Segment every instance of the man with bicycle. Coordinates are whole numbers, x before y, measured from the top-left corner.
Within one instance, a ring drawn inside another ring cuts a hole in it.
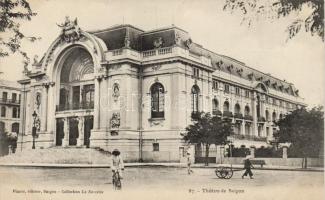
[[[123,160],[120,156],[120,151],[118,149],[114,149],[112,152],[111,160],[110,165],[111,169],[113,173],[113,177],[115,173],[118,173],[121,180],[123,176],[122,172],[124,169],[124,165]]]

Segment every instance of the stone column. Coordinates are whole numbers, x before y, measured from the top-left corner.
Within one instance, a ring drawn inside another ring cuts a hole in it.
[[[252,129],[252,134],[250,135],[256,135],[254,136],[258,135],[258,125],[257,121],[258,123],[257,114],[257,110],[256,108],[257,104],[256,100],[257,102],[257,96],[256,92],[253,92],[253,96],[252,111],[253,118]]]
[[[250,154],[252,158],[255,158],[255,147],[251,146],[250,149]]]
[[[68,119],[67,117],[62,119],[64,122],[64,137],[62,141],[62,146],[64,147],[69,146],[69,118]]]
[[[100,92],[100,111],[103,111],[100,114],[101,117],[100,122],[100,129],[107,130],[107,123],[106,125],[108,114],[108,97],[109,93],[105,92],[107,90],[108,86],[108,81],[107,77],[104,77],[102,80],[100,87],[102,92]]]
[[[81,146],[84,145],[84,118],[83,116],[79,116],[78,119],[78,134],[79,136],[77,140],[77,146]]]
[[[47,112],[47,116],[46,120],[47,122],[46,126],[47,132],[55,132],[56,127],[55,110],[56,104],[58,104],[58,102],[56,102],[55,95],[54,96],[55,88],[54,83],[50,83],[50,87],[48,89],[47,106],[48,108]]]
[[[263,125],[263,130],[262,128],[263,131],[261,135],[262,136],[267,137],[266,127],[267,123],[266,121]]]
[[[217,154],[216,157],[216,163],[219,164],[223,164],[224,160],[224,150],[225,150],[224,148],[226,147],[219,145],[217,146],[216,147]]]
[[[273,126],[272,124],[269,128],[269,132],[270,134],[269,138],[273,138]]]
[[[285,146],[282,148],[283,152],[282,158],[287,159],[288,157],[287,152],[288,148],[289,147]]]
[[[43,89],[41,98],[42,106],[41,104],[42,110],[41,117],[42,121],[41,126],[41,132],[46,132],[47,130],[47,117],[48,113],[47,115],[48,107],[48,89],[49,85],[44,85],[42,91]]]
[[[245,135],[245,121],[243,120],[242,120],[240,129],[241,127],[240,132],[241,135]]]
[[[94,125],[93,129],[96,130],[98,130],[100,127],[100,84],[101,78],[99,77],[95,77],[95,89],[94,106]]]

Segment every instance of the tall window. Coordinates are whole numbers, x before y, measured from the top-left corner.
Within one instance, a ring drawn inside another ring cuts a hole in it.
[[[248,98],[250,97],[250,91],[249,90],[245,90],[245,97]]]
[[[227,101],[225,101],[223,106],[223,110],[224,112],[227,111],[228,113],[229,109],[229,102]]]
[[[13,106],[12,114],[12,118],[17,118],[18,116],[18,108],[14,107]]]
[[[1,107],[1,117],[6,117],[6,107],[2,106],[4,107]]]
[[[4,102],[6,102],[8,97],[8,93],[7,92],[3,92],[2,94],[2,98]]]
[[[151,86],[151,97],[152,101],[151,110],[151,117],[154,118],[163,118],[164,116],[164,88],[161,83],[156,83]]]
[[[241,113],[240,110],[240,105],[237,103],[235,106],[235,114],[240,114]]]
[[[198,78],[199,78],[200,74],[200,70],[197,68],[193,67],[193,72],[192,73],[193,77]]]
[[[17,100],[17,94],[16,93],[12,93],[12,102],[16,102]]]
[[[236,87],[235,89],[235,93],[236,95],[240,95],[240,88]]]
[[[11,129],[12,133],[13,132],[19,133],[19,123],[13,123]]]
[[[219,110],[218,107],[218,100],[217,99],[213,99],[212,101],[212,105],[213,111],[215,111]]]
[[[277,120],[276,117],[276,112],[273,112],[272,117],[272,121],[276,121]]]
[[[218,82],[217,81],[213,81],[213,88],[214,90],[218,90]]]
[[[250,110],[249,106],[245,106],[245,114],[246,116],[250,115]]]
[[[199,110],[199,95],[200,91],[197,85],[195,85],[192,87],[191,94],[191,100],[192,112],[198,112]]]
[[[224,91],[227,93],[231,92],[230,91],[230,86],[228,84],[224,84]]]
[[[269,111],[267,110],[266,109],[265,114],[266,120],[269,121],[270,120]]]
[[[94,92],[95,88],[94,84],[89,84],[91,85],[84,85],[82,93],[82,107],[85,108],[90,108],[90,109],[94,108]]]

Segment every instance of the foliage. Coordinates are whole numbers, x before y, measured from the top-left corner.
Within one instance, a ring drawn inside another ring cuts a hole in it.
[[[240,11],[243,16],[243,22],[247,22],[249,26],[251,25],[253,20],[257,20],[262,17],[262,18],[277,19],[288,16],[295,13],[296,17],[295,20],[287,27],[288,39],[292,38],[304,27],[306,32],[310,32],[312,36],[313,35],[317,35],[324,41],[324,0],[270,0],[272,1],[264,0],[226,0],[223,10],[234,11]],[[309,8],[311,11],[308,16],[304,16],[305,12],[301,12],[306,9],[304,8]]]
[[[1,33],[0,42],[0,58],[8,56],[17,52],[23,56],[25,68],[27,66],[30,60],[26,52],[21,49],[21,42],[25,39],[33,42],[39,38],[34,37],[30,37],[23,34],[20,29],[20,23],[18,22],[25,20],[30,21],[32,17],[36,15],[31,9],[30,5],[27,0],[0,0],[0,35]]]
[[[323,150],[324,140],[324,115],[322,107],[317,107],[308,111],[304,108],[298,109],[288,114],[283,118],[276,122],[276,125],[279,126],[279,131],[274,134],[274,136],[280,144],[286,142],[291,143],[290,151],[295,152],[296,156],[309,157],[317,157],[321,155]]]
[[[220,145],[225,145],[227,142],[227,137],[232,134],[233,134],[232,125],[230,120],[224,120],[218,116],[213,116],[209,113],[202,112],[195,115],[191,115],[194,123],[186,127],[186,134],[184,134],[183,139],[187,142],[191,144],[203,144],[206,148],[205,153],[206,161],[206,165],[208,165],[209,148],[211,144]]]
[[[250,154],[250,152],[249,148],[243,147],[243,146],[239,148],[234,147],[234,145],[231,145],[231,148],[227,148],[227,156],[230,157],[230,156],[233,157],[247,157],[245,156]],[[231,149],[231,154],[230,152]]]
[[[0,132],[0,156],[3,156],[8,154],[9,152],[9,147],[13,148],[12,149],[13,154],[14,153],[17,146],[17,135],[11,134],[10,134],[7,132],[4,133]]]
[[[283,154],[282,149],[283,148],[277,149],[273,147],[267,147],[261,146],[261,147],[256,149],[255,152],[255,157],[266,158],[281,158]]]

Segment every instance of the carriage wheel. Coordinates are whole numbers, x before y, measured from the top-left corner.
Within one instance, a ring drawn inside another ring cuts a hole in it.
[[[223,167],[217,167],[215,171],[217,177],[220,178],[224,178],[223,171]]]
[[[224,174],[225,174],[224,178],[226,179],[230,179],[233,175],[233,171],[230,167],[226,167],[222,170],[224,170]]]

